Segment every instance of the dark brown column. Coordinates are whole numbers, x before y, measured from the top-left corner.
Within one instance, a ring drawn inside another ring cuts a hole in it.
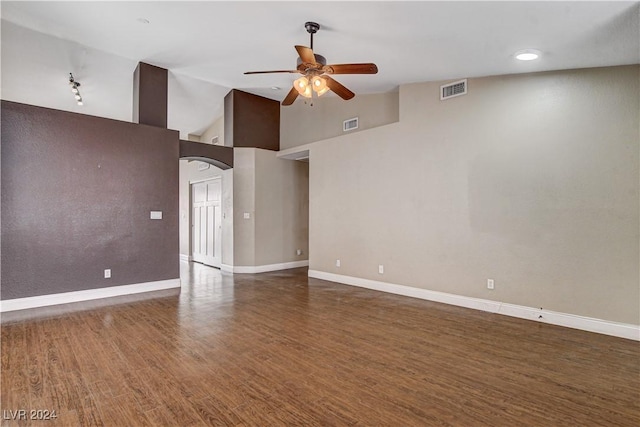
[[[240,147],[252,147],[278,151],[279,147],[280,115],[280,102],[234,89],[226,95],[224,104],[225,146]]]
[[[133,97],[133,122],[158,127],[167,128],[168,83],[168,72],[166,69],[140,62],[134,72]]]

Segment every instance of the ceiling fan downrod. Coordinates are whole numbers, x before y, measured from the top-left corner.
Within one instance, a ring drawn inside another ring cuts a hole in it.
[[[320,25],[318,23],[312,22],[305,22],[305,27],[307,31],[310,35],[310,44],[309,48],[313,50],[313,35],[320,29]]]

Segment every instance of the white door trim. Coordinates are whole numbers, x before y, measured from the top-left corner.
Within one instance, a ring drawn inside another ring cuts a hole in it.
[[[190,180],[189,182],[190,186],[192,184],[196,184],[209,181],[220,179],[221,181],[222,177],[221,175],[217,175],[217,176],[195,180]]]

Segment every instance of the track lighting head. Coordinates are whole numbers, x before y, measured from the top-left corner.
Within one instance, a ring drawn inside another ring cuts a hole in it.
[[[69,73],[69,84],[71,87],[71,92],[73,93],[78,105],[83,105],[82,97],[81,96],[79,90],[80,82],[76,81],[74,78],[72,73]]]

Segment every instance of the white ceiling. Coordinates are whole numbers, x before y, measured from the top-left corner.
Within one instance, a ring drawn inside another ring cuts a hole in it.
[[[223,97],[232,87],[279,100],[286,95],[294,78],[290,74],[244,75],[245,71],[295,68],[295,44],[308,45],[309,37],[304,28],[305,21],[317,21],[322,27],[314,39],[314,51],[325,56],[329,63],[375,62],[380,70],[377,75],[337,76],[338,80],[358,94],[390,91],[405,83],[538,71],[640,63],[640,7],[638,2],[373,2],[367,1],[345,2],[243,2],[55,2],[21,2],[1,1],[2,29],[2,99],[28,103],[122,120],[131,120],[132,98],[132,75],[138,60],[166,68],[170,71],[169,94],[169,128],[180,130],[183,139],[189,133],[200,134],[221,114]],[[70,71],[80,82],[85,105],[77,107],[66,83]],[[544,54],[538,61],[524,62],[513,60],[513,52],[525,48],[536,48]]]

